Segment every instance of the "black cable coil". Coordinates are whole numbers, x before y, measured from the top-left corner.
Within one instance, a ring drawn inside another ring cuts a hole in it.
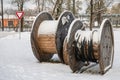
[[[83,38],[85,39],[81,40],[80,44],[78,41],[81,36],[79,35],[78,39],[74,42],[75,48],[75,52],[76,52],[75,56],[77,57],[75,58],[84,62],[86,61],[97,62],[97,58],[96,60],[94,54],[93,49],[93,41],[91,36],[90,41],[89,40],[87,41],[85,37]],[[82,47],[80,47],[76,46],[78,45]]]

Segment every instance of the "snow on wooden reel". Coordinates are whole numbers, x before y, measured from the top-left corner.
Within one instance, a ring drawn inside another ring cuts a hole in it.
[[[69,66],[69,55],[67,47],[67,44],[68,34],[64,40],[63,47],[63,59],[66,65],[67,63]],[[85,30],[85,26],[83,26],[83,25],[80,21],[79,19],[74,20],[76,21],[75,26],[81,25],[75,29],[79,30],[77,29]],[[68,29],[71,29],[67,31],[70,31],[67,33],[70,33],[70,32],[72,28],[71,27]],[[73,23],[74,23],[74,22],[73,21]],[[71,23],[71,25],[72,25],[72,24]],[[73,34],[71,34],[71,35],[72,35]],[[69,35],[70,35],[70,34],[69,34]]]
[[[108,19],[104,19],[102,23],[99,30],[88,31],[84,31],[80,29],[82,27],[82,23],[78,20],[75,20],[71,23],[70,28],[68,32],[67,39],[67,48],[69,56],[69,62],[70,68],[71,68],[73,72],[75,72],[79,70],[84,66],[85,66],[86,61],[87,62],[92,62],[99,63],[100,69],[101,74],[103,74],[112,67],[113,62],[114,50],[114,40],[112,26],[109,20]]]
[[[63,47],[62,49],[64,38],[66,37],[69,27],[71,23],[74,19],[74,17],[72,13],[68,11],[64,11],[60,16],[58,20],[53,20],[52,16],[47,12],[42,12],[39,14],[38,15],[35,20],[33,24],[31,35],[31,44],[33,52],[35,56],[40,62],[45,61],[49,61],[53,55],[54,53],[58,53],[59,56],[62,62],[64,62],[63,57]]]

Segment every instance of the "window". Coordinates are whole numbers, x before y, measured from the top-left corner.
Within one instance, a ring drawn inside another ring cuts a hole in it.
[[[13,26],[13,21],[8,21],[8,27],[13,27],[14,25]]]

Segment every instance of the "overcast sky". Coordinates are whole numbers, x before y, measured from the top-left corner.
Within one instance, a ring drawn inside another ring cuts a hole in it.
[[[11,8],[16,9],[18,8],[14,5],[16,4],[11,4],[11,2],[10,4],[11,0],[3,0],[4,8],[5,9],[10,9]],[[30,2],[25,3],[24,8],[30,9],[34,9],[36,7],[34,2],[33,1],[33,0],[28,1]],[[84,2],[82,6],[83,7],[82,10],[83,8],[82,12],[83,11],[86,9],[85,4]],[[114,0],[114,3],[119,2],[120,2],[120,0]],[[81,0],[83,1],[85,0]],[[0,5],[1,7],[1,3]]]
[[[16,9],[17,8],[15,4],[11,4],[11,1],[13,0],[3,0],[4,8],[4,9],[8,9],[11,8]],[[35,8],[35,4],[34,4],[33,0],[28,1],[26,4],[25,2],[24,8],[34,9]],[[0,3],[0,5],[1,5],[1,4]]]

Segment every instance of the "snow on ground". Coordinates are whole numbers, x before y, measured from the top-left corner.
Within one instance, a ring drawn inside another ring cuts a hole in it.
[[[96,68],[92,67],[91,70],[92,71],[86,71],[82,73],[72,73],[72,72],[68,65],[65,65],[61,63],[48,63],[42,62],[44,63],[39,63],[35,57],[34,56],[31,48],[30,39],[30,34],[29,32],[25,32],[21,34],[21,39],[19,39],[19,34],[17,33],[13,35],[13,34],[9,36],[0,38],[0,80],[119,80],[120,76],[120,48],[119,50],[120,42],[120,29],[114,29],[115,45],[115,50],[114,61],[113,68],[109,70],[106,74],[102,75],[101,75],[97,73],[93,73]]]
[[[12,35],[16,33],[15,31],[9,31],[11,32],[5,31],[4,32],[0,32],[0,38],[3,37],[10,35]]]

